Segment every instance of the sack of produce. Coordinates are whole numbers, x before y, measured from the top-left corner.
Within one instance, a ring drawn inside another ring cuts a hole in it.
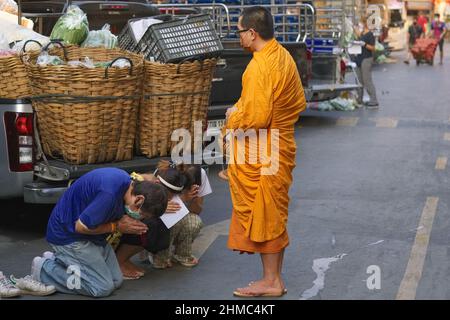
[[[56,40],[61,40],[68,44],[74,44],[79,45],[87,38],[89,31],[89,27],[87,17],[85,13],[77,6],[71,5],[63,16],[59,18],[52,31],[49,39]]]
[[[98,47],[102,47],[107,49],[111,49],[117,47],[117,36],[116,36],[110,32],[110,24],[105,24],[101,30],[90,31],[86,39],[82,44],[81,47],[92,47],[90,48]]]

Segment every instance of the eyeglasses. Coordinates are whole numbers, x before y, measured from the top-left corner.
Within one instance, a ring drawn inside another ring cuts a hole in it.
[[[242,33],[245,32],[249,31],[251,29],[242,29],[244,30],[239,30],[235,31],[235,35],[238,36]]]

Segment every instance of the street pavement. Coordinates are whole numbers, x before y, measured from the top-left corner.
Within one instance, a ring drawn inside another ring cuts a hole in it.
[[[301,298],[318,300],[343,299],[450,299],[450,211],[449,188],[450,176],[447,163],[450,153],[450,58],[445,59],[443,66],[404,65],[402,53],[394,53],[400,62],[375,66],[373,76],[380,104],[380,110],[359,109],[352,112],[322,112],[309,110],[303,113],[296,129],[298,152],[293,185],[290,191],[291,200],[288,225],[290,244],[285,253],[284,278],[289,292],[280,299],[297,300]],[[202,257],[197,267],[189,269],[178,266],[164,270],[153,269],[149,263],[140,264],[148,270],[146,276],[140,280],[128,281],[108,299],[171,299],[180,300],[203,299],[235,299],[232,294],[233,290],[259,278],[262,270],[259,255],[240,255],[227,249],[227,229],[232,207],[227,184],[216,177],[219,167],[212,167],[209,174],[214,193],[207,198],[202,216],[205,226],[195,244],[195,252]],[[18,200],[0,201],[0,270],[9,275],[23,276],[29,273],[31,259],[49,248],[44,239],[46,222],[52,206],[22,206]],[[56,294],[47,298],[23,297],[18,299],[89,299],[70,295]],[[314,280],[323,280],[323,285],[314,285]]]

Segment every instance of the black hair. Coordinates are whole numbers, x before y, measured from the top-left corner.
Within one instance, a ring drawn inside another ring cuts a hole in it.
[[[274,24],[272,15],[266,8],[259,6],[255,6],[244,9],[241,15],[241,24],[244,29],[254,29],[260,36],[264,40],[271,40],[274,36]]]
[[[186,186],[186,188],[190,188],[192,185],[196,185],[200,186],[202,183],[202,178],[201,165],[191,165],[187,168],[186,172],[188,176],[189,180],[189,185]]]
[[[168,202],[168,194],[163,186],[149,181],[133,181],[133,186],[131,194],[136,196],[139,195],[143,195],[145,198],[144,202],[141,207],[141,210],[145,213],[155,217],[159,217],[166,211]]]
[[[189,177],[186,172],[187,166],[182,163],[180,164],[176,164],[171,161],[163,160],[158,163],[157,169],[155,173],[155,177],[161,177],[167,182],[176,187],[185,189],[189,184]],[[175,190],[163,184],[162,184],[169,192],[179,194],[184,190]]]

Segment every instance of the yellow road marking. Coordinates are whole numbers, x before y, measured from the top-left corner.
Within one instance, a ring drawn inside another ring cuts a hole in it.
[[[375,118],[376,126],[376,127],[389,128],[396,128],[398,124],[398,120],[393,118],[377,118],[376,120]]]
[[[444,135],[444,140],[449,141],[450,141],[450,132],[446,132]]]
[[[404,276],[399,288],[396,298],[398,300],[415,300],[417,288],[422,275],[423,268],[429,242],[430,235],[439,199],[438,197],[428,197],[420,219],[419,227],[417,231],[415,241],[412,248],[410,256]]]
[[[341,117],[337,119],[336,124],[338,126],[346,126],[355,127],[359,120],[359,117]]]
[[[438,170],[445,170],[447,163],[448,160],[447,157],[439,157],[436,162],[435,169]]]

